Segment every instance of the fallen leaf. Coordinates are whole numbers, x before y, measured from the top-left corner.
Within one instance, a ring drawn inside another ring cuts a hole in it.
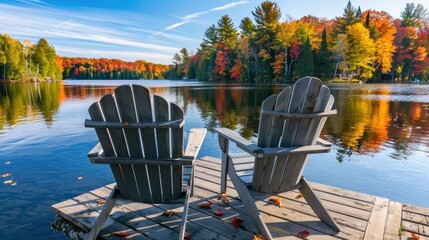
[[[187,232],[185,232],[184,237],[184,239],[191,240],[191,237],[189,233]]]
[[[299,232],[297,236],[298,237],[302,238],[306,238],[311,234],[306,230]]]
[[[12,163],[9,161],[4,163],[7,165]]]
[[[127,232],[117,231],[118,232],[113,232],[112,235],[120,236],[125,237],[127,237],[131,235],[131,234]]]
[[[199,203],[198,206],[202,208],[211,208],[213,204],[213,203],[209,201],[204,201],[206,202]]]
[[[81,176],[80,176],[76,179],[81,180],[84,178]]]
[[[402,236],[402,226],[400,226],[398,230],[398,236]]]
[[[229,199],[226,193],[222,193],[224,194],[219,194],[218,196],[218,200],[220,200],[221,198],[222,202],[227,203],[229,203]]]
[[[240,217],[234,217],[231,221],[232,226],[235,228],[241,227],[241,225],[244,220],[240,219]]]
[[[97,199],[99,200],[96,200],[97,205],[102,205],[106,203],[106,200],[102,199]]]
[[[3,178],[8,177],[12,175],[10,173],[6,173],[1,175],[0,176]]]
[[[2,183],[6,184],[12,184],[13,182],[13,180],[11,179],[9,180],[7,180]]]
[[[263,240],[264,239],[262,235],[254,235],[253,238],[253,240]]]
[[[419,240],[420,238],[417,234],[413,233],[411,233],[411,238],[412,236],[413,240]]]
[[[171,217],[171,216],[179,214],[180,213],[172,210],[166,210],[168,211],[164,211],[163,214],[165,216]]]
[[[297,197],[296,195],[295,199],[299,199],[303,197],[301,194],[297,194]]]
[[[217,216],[222,216],[223,215],[223,211],[222,210],[218,208],[219,209],[217,209],[214,211],[213,212],[214,215]]]
[[[274,203],[275,207],[276,206],[283,208],[283,206],[281,202],[281,198],[279,197],[272,197],[268,200],[271,201]]]

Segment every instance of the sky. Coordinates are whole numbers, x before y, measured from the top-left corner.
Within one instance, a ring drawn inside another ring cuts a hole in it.
[[[54,46],[58,55],[71,57],[114,58],[130,61],[142,59],[155,63],[171,64],[174,53],[185,47],[194,54],[199,47],[204,36],[204,32],[210,25],[215,24],[224,15],[229,15],[237,28],[242,18],[248,16],[253,19],[251,12],[264,1],[257,0],[115,0],[0,0],[0,33],[5,33],[18,40],[30,39],[34,44],[41,38],[47,39],[50,44]],[[310,15],[331,19],[342,15],[348,0],[277,0],[282,12],[281,20],[290,19],[298,19],[303,16]],[[425,8],[429,10],[429,0],[351,0],[354,7],[360,6],[362,10],[372,9],[387,12],[398,19],[406,4],[410,2],[423,4]]]

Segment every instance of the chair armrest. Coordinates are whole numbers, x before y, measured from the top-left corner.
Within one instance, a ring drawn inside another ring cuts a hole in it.
[[[91,158],[89,159],[102,155],[103,151],[102,147],[100,143],[99,143],[97,144],[93,147],[93,148],[88,154],[88,158]]]
[[[240,135],[233,131],[229,129],[225,128],[216,128],[215,131],[221,136],[229,140],[234,143],[240,148],[245,151],[254,156],[260,157],[264,157],[260,155],[263,151],[263,148],[258,147],[257,145],[246,139],[240,136]]]
[[[94,157],[90,158],[91,163],[96,164],[116,164],[139,165],[167,165],[171,166],[174,165],[185,166],[194,165],[195,160],[191,159],[177,158],[166,158],[162,159],[162,158],[153,159],[124,157],[106,157],[96,156],[98,157]]]
[[[323,145],[321,146],[327,147],[331,147],[332,145],[332,143],[326,140],[319,138],[318,137],[317,142],[316,144]]]
[[[303,154],[325,153],[330,151],[330,146],[325,146],[317,144],[315,145],[309,145],[294,147],[290,147],[270,148],[262,148],[263,150],[263,155],[266,156],[273,156],[271,157],[282,155]]]
[[[194,128],[190,130],[190,131],[187,144],[185,153],[183,158],[188,159],[195,159],[198,154],[199,151],[207,131],[206,128]]]
[[[263,148],[259,147],[255,144],[248,140],[242,137],[238,134],[230,129],[222,128],[216,128],[215,130],[218,134],[234,143],[241,149],[258,158],[269,156],[287,155],[296,154],[307,154],[322,153],[329,152],[331,145],[329,142],[319,138],[316,145],[310,145],[293,147],[267,148]]]

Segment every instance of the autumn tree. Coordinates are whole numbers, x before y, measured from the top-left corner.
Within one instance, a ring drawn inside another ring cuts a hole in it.
[[[3,64],[3,68],[0,70],[6,80],[19,80],[23,74],[25,70],[25,61],[23,51],[22,44],[18,41],[5,34],[3,34],[1,38],[3,43],[2,47],[3,49],[3,53],[4,57],[0,60],[7,60]]]
[[[220,80],[224,80],[228,73],[228,52],[229,50],[225,43],[220,42],[219,44],[218,42],[218,50],[216,54],[215,66],[214,66],[213,70],[214,78]]]
[[[355,72],[358,78],[363,77],[361,78],[367,79],[372,77],[372,73],[374,69],[372,66],[375,58],[375,46],[374,41],[370,38],[369,34],[369,30],[361,23],[355,23],[347,28],[347,52],[349,64],[349,68],[348,69]]]
[[[394,39],[396,31],[396,27],[393,23],[393,19],[390,15],[383,11],[368,10],[363,13],[363,17],[367,20],[366,21],[365,27],[370,30],[371,34],[370,35],[374,41],[376,49],[375,56],[375,60],[373,66],[376,71],[376,79],[381,79],[381,74],[384,74],[390,71],[392,66],[393,54],[396,48],[394,44]]]
[[[0,58],[1,70],[0,68],[1,78],[3,80],[5,80],[4,71],[7,59],[6,58],[5,47],[5,43],[4,36],[2,35],[0,35]]]

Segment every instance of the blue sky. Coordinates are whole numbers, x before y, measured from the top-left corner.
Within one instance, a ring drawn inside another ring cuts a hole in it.
[[[171,63],[174,54],[184,47],[188,48],[191,52],[195,52],[204,37],[204,32],[211,24],[215,24],[221,16],[227,14],[233,19],[236,27],[244,16],[252,17],[251,12],[263,1],[255,0],[151,0],[40,0],[0,0],[0,33],[5,33],[20,40],[28,39],[36,43],[40,37],[46,38],[55,48],[59,55],[68,56],[116,58],[131,61],[142,59],[153,62],[167,64]],[[282,13],[283,20],[288,16],[296,19],[309,14],[319,17],[324,17],[331,19],[342,14],[348,0],[278,0]],[[362,10],[370,9],[383,10],[389,13],[394,17],[399,17],[406,4],[409,0],[356,0],[351,2],[355,7],[360,6]],[[421,3],[429,10],[429,0],[414,0],[413,3]]]

